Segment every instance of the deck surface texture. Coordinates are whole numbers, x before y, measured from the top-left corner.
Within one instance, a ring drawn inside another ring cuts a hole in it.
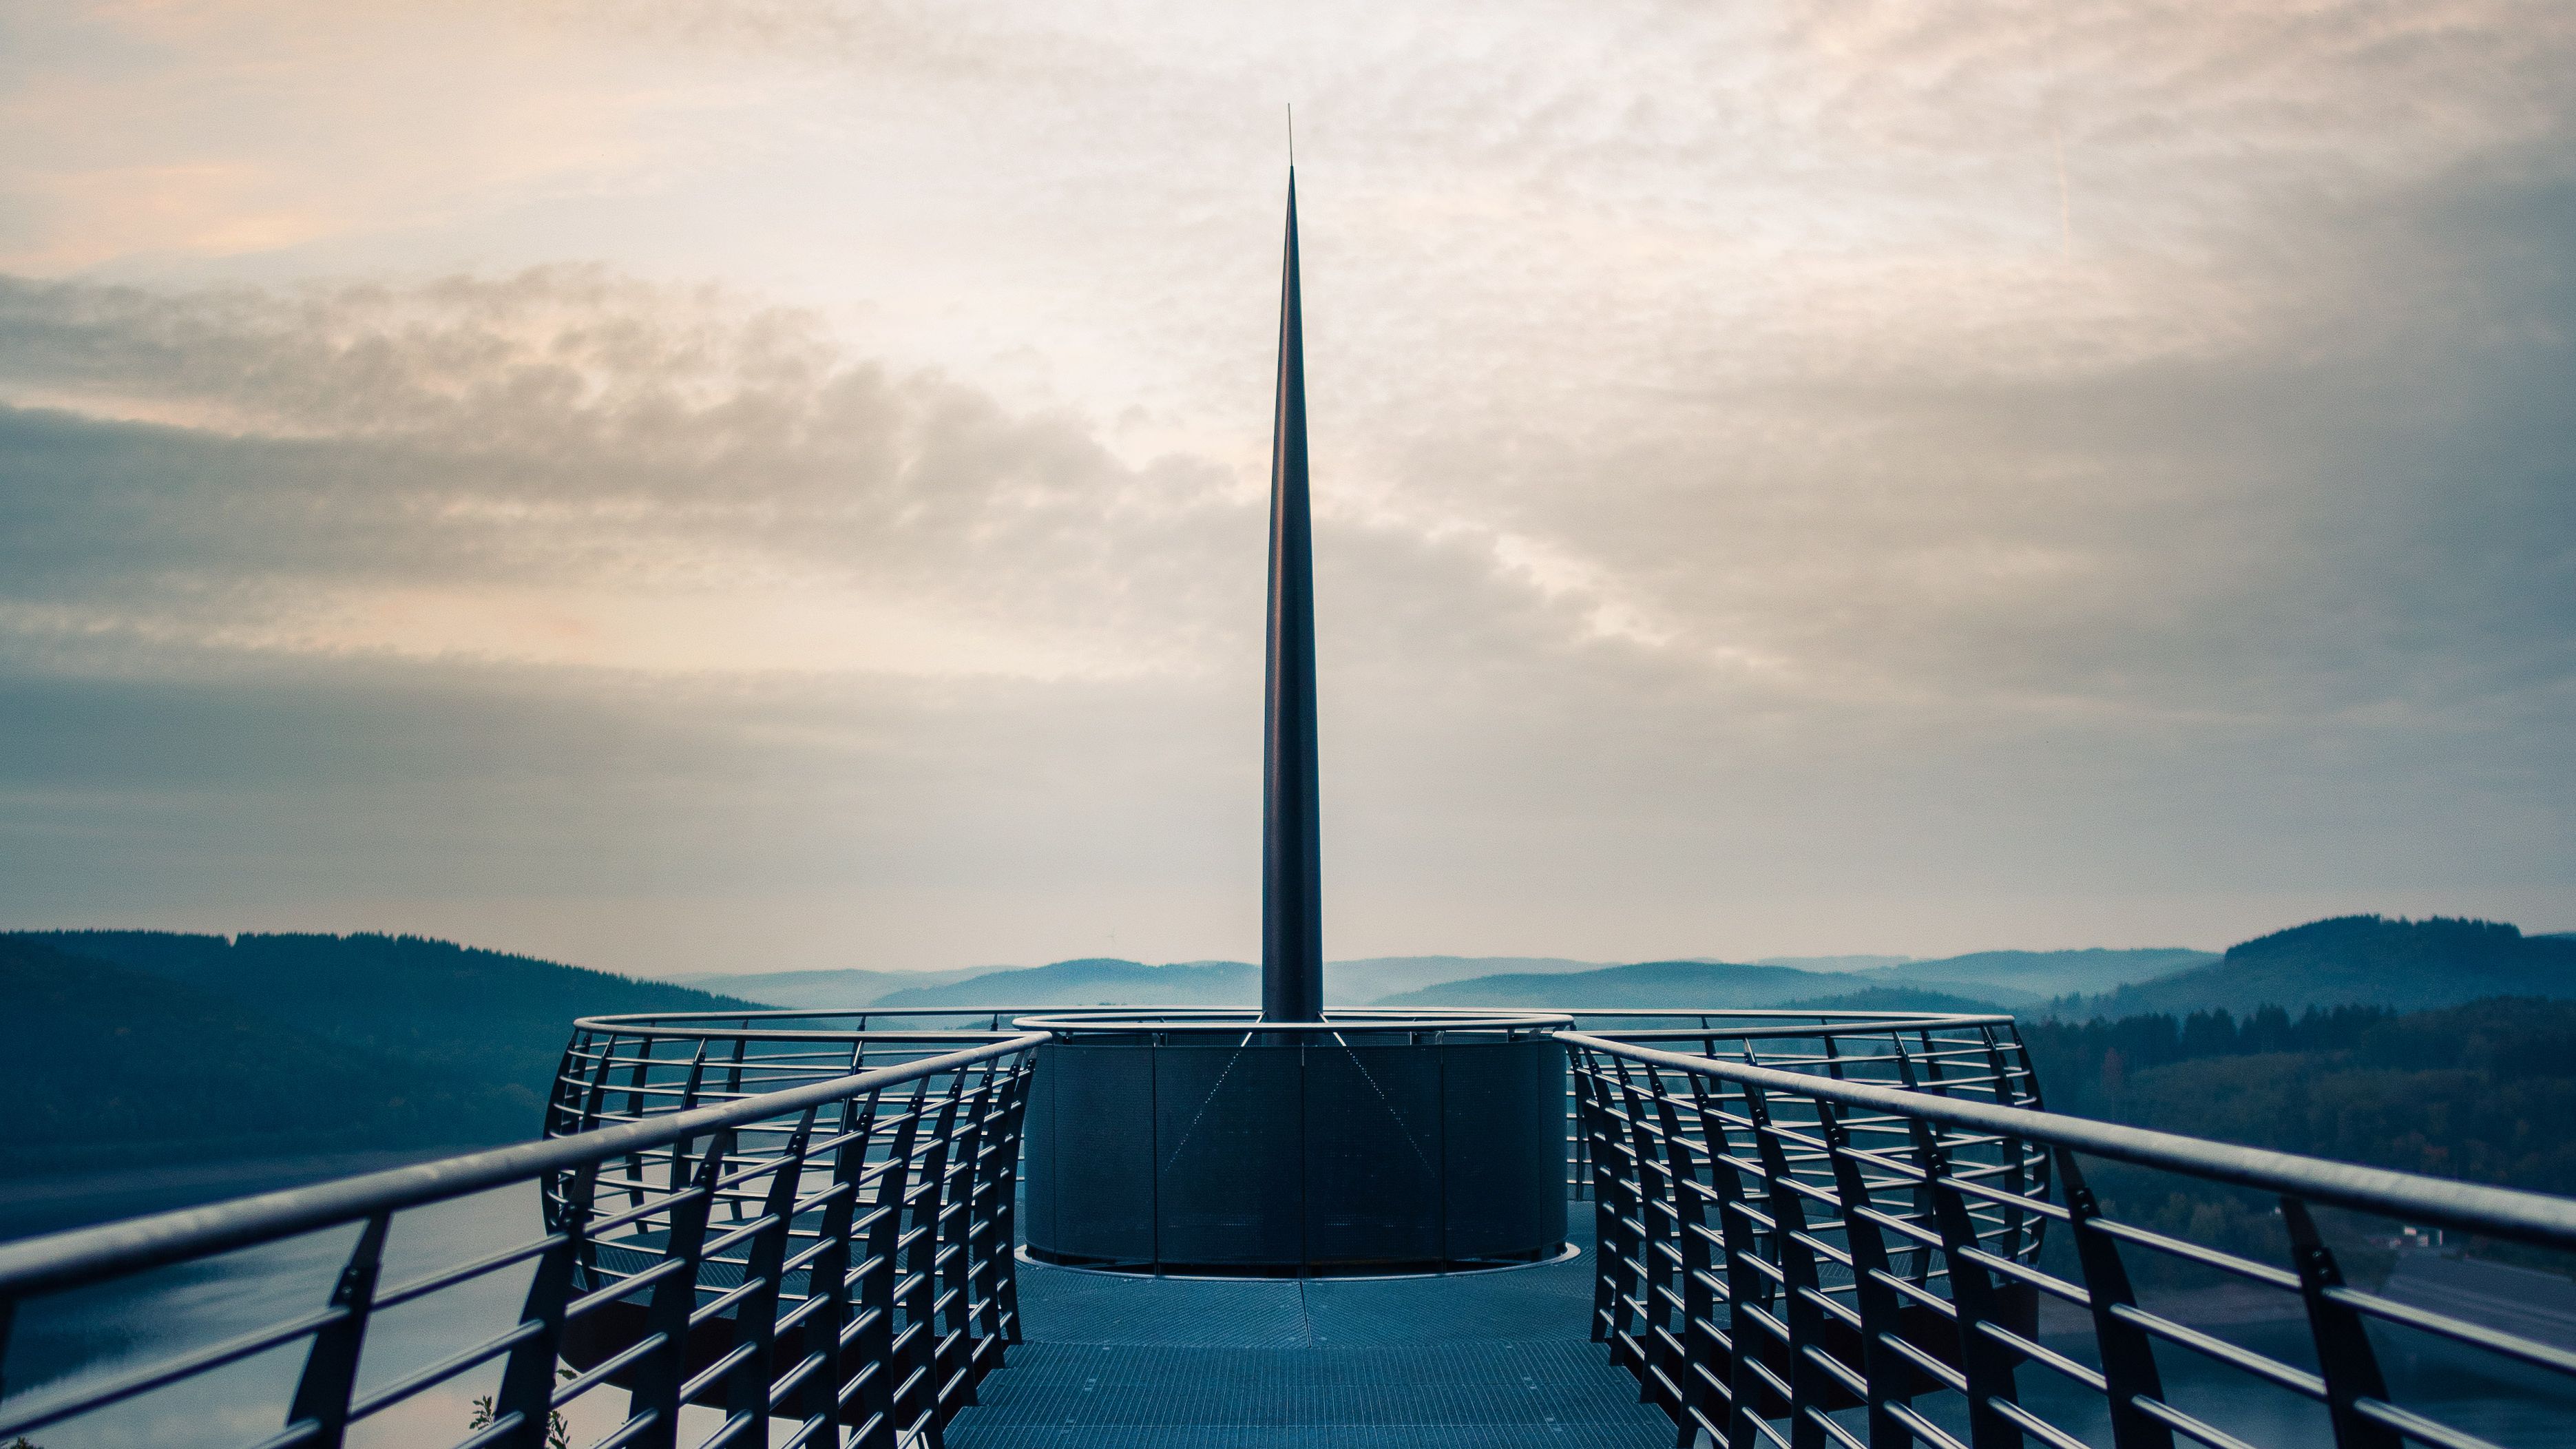
[[[1026,1339],[947,1430],[950,1449],[1118,1446],[1122,1449],[1232,1449],[1236,1446],[1424,1446],[1447,1449],[1545,1445],[1558,1449],[1671,1449],[1671,1420],[1636,1401],[1636,1383],[1588,1339],[1592,1263],[1588,1240],[1581,1256],[1563,1263],[1489,1273],[1383,1281],[1228,1281],[1134,1278],[1022,1264],[1019,1271]],[[1587,1206],[1574,1214],[1577,1229],[1589,1227]]]

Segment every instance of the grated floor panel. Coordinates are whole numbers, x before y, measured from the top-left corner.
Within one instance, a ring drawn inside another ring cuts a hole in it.
[[[1455,1449],[1546,1445],[1564,1449],[1670,1449],[1672,1422],[1636,1400],[1636,1383],[1588,1339],[1592,1259],[1586,1242],[1581,1256],[1564,1263],[1492,1273],[1369,1282],[1232,1281],[1132,1278],[1022,1264],[1020,1279],[1026,1338],[946,1433],[951,1449],[1098,1446],[1139,1449],[1229,1449],[1237,1445],[1341,1446],[1416,1445]]]

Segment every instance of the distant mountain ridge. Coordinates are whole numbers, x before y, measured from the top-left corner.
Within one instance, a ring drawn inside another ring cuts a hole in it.
[[[757,1002],[423,937],[375,934],[245,933],[235,937],[168,932],[58,931],[10,933],[14,937],[178,982],[304,1032],[407,1058],[458,1066],[488,1080],[515,1081],[540,1090],[552,1076],[573,1020],[585,1015],[757,1009]]]
[[[895,991],[940,986],[1011,968],[999,967],[971,967],[944,970],[884,971],[844,968],[724,975],[704,972],[670,979],[675,984],[725,994],[778,1007],[835,1010],[864,1008]]]
[[[1849,975],[1803,971],[1787,967],[1703,961],[1658,961],[1615,966],[1574,973],[1507,973],[1450,982],[1381,999],[1378,1005],[1389,1007],[1589,1008],[1684,1009],[1714,1005],[1759,1009],[1798,999],[1858,989]]]
[[[2510,924],[2455,918],[2406,919],[2361,914],[2311,922],[2234,945],[2215,963],[2065,1005],[2085,1016],[2123,1016],[2223,1009],[2240,1015],[2268,1005],[2296,1012],[2311,1007],[2366,1005],[2409,1011],[2443,1008],[2492,997],[2576,998],[2576,940],[2550,936],[2527,937]]]
[[[877,1009],[1130,1005],[1199,1006],[1257,1006],[1260,999],[1259,968],[1240,962],[1191,963],[1157,966],[1116,958],[1081,958],[1030,968],[993,971],[948,984],[895,991],[872,1003]]]
[[[2001,950],[1914,961],[1861,974],[1876,984],[1938,990],[1976,985],[2011,992],[2015,997],[2035,1001],[2071,994],[2101,992],[2203,966],[2222,959],[2218,953],[2179,947],[2125,949],[2092,948],[2048,951]]]
[[[2052,997],[2088,989],[2077,983],[2136,981],[2220,959],[2211,953],[2180,948],[2094,949],[2063,951],[2000,951],[1861,969],[1835,968],[1812,970],[1779,964],[1676,960],[1545,975],[1513,973],[1456,980],[1381,999],[1377,1004],[1392,1007],[1422,1006],[1691,1008],[1710,1005],[1744,1009],[1813,1008],[1934,1010],[1948,1007],[1894,1005],[1899,1000],[1965,1002],[1959,1009],[1990,1011],[2041,1007]],[[1843,1001],[1866,997],[1867,1004],[1845,1008]],[[1806,958],[1844,962],[1853,958]]]

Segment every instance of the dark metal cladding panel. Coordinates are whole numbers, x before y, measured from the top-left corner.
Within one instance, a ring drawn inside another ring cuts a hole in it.
[[[1306,1237],[1308,1261],[1319,1264],[1418,1263],[1443,1258],[1440,1215],[1443,1124],[1440,1049],[1411,1046],[1353,1047],[1325,1044],[1306,1047],[1305,1097]]]
[[[1064,1048],[1050,1045],[1038,1048],[1033,1057],[1038,1066],[1029,1079],[1023,1129],[1025,1158],[1021,1170],[1020,1232],[1025,1241],[1035,1245],[1051,1245],[1058,1236],[1055,1224],[1057,1181],[1053,1163],[1054,1125],[1054,1086],[1061,1072],[1051,1067],[1050,1055]]]
[[[1563,1242],[1566,1229],[1566,1158],[1562,1115],[1567,1087],[1565,1049],[1551,1039],[1540,1038],[1495,1045],[1458,1045],[1445,1048],[1445,1167],[1449,1256],[1452,1260],[1519,1253]]]
[[[1032,1141],[1031,1194],[1034,1203],[1043,1194],[1054,1203],[1051,1219],[1033,1212],[1029,1235],[1033,1248],[1065,1255],[1119,1261],[1151,1261],[1155,1251],[1153,1212],[1153,1051],[1130,1047],[1091,1047],[1051,1044],[1038,1049],[1038,1080],[1053,1079],[1045,1127]]]
[[[1299,1070],[1297,1047],[1227,1044],[1203,1046],[1162,1046],[1155,1049],[1154,1111],[1161,1261],[1172,1264],[1294,1264],[1302,1255]]]

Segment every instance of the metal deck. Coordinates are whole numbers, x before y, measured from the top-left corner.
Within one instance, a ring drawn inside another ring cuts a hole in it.
[[[1565,1262],[1495,1272],[1377,1281],[1221,1280],[1129,1277],[1021,1263],[1019,1279],[1026,1338],[946,1430],[950,1449],[1019,1449],[1023,1446],[1135,1446],[1139,1449],[1231,1449],[1235,1446],[1552,1446],[1556,1449],[1670,1449],[1673,1421],[1637,1399],[1636,1380],[1610,1366],[1604,1347],[1587,1339],[1593,1272],[1586,1214],[1575,1227],[1583,1254]]]

